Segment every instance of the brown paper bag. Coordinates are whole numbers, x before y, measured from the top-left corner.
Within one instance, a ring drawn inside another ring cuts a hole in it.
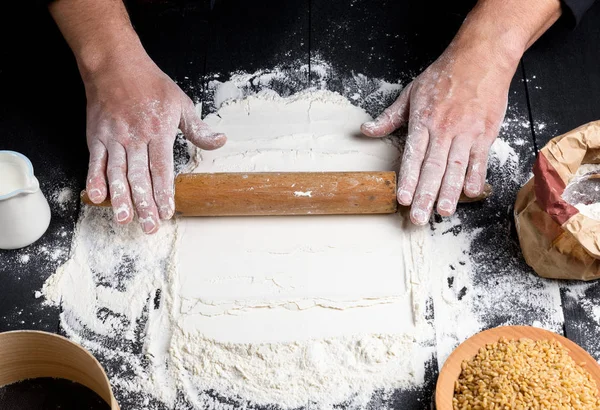
[[[589,123],[563,135],[553,138],[540,152],[533,168],[534,177],[519,191],[515,205],[515,221],[521,248],[527,263],[542,277],[560,279],[592,280],[600,278],[600,221],[585,216],[562,198],[563,192],[582,164],[593,163],[600,163],[600,121]]]

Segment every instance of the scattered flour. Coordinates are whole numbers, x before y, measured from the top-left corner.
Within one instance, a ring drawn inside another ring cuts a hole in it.
[[[260,220],[261,228],[245,217],[224,223],[217,219],[197,219],[197,240],[181,242],[189,233],[187,220],[165,223],[156,235],[144,236],[136,224],[123,227],[113,222],[110,211],[84,207],[78,223],[70,259],[46,282],[43,291],[47,303],[62,306],[61,325],[66,334],[92,351],[105,365],[119,397],[134,398],[142,408],[158,409],[165,405],[181,409],[227,410],[273,404],[277,408],[330,409],[341,402],[351,409],[382,408],[376,404],[396,389],[417,389],[424,381],[424,366],[435,357],[440,367],[454,347],[486,325],[485,311],[495,308],[491,297],[484,308],[476,287],[479,273],[473,262],[473,247],[481,231],[466,228],[458,215],[432,224],[429,230],[405,224],[404,215],[394,216],[397,222],[369,228],[357,221],[355,229],[339,230],[339,239],[331,240],[312,218],[289,231],[288,247],[273,218]],[[333,74],[329,64],[318,62],[290,73],[279,69],[234,74],[224,83],[215,76],[208,86],[216,105],[207,111],[220,114],[211,118],[214,128],[229,127],[228,133],[236,136],[221,150],[208,153],[191,150],[192,165],[203,172],[272,170],[273,161],[311,164],[315,160],[334,168],[367,160],[383,169],[395,169],[403,145],[397,139],[364,141],[347,133],[369,116],[340,95],[316,90],[327,88]],[[342,93],[373,116],[396,96],[402,86],[356,74],[342,80]],[[502,178],[514,185],[524,177],[517,172],[519,140],[524,120],[508,116],[502,137],[492,147],[490,165],[502,169]],[[532,309],[541,312],[535,323],[555,331],[561,314],[543,310],[559,292],[536,284],[533,275],[518,282],[494,285],[503,296],[526,289]],[[370,253],[375,263],[362,269],[341,263],[352,249],[367,262]],[[254,121],[272,124],[271,135],[259,144],[256,139],[265,133],[241,120],[242,114]],[[323,255],[333,255],[343,268],[309,267]],[[296,79],[311,76],[313,91],[294,96]],[[310,108],[334,106],[348,113],[342,131],[331,111]],[[393,229],[398,235],[396,247],[365,246],[391,237]],[[306,234],[303,224],[318,232],[314,241],[303,239]],[[370,229],[388,229],[382,238],[365,235]],[[303,121],[286,121],[285,109],[290,109]],[[334,144],[336,132],[346,136],[349,142]],[[375,276],[391,286],[377,290]],[[350,298],[343,298],[350,286],[360,290]],[[238,129],[227,118],[238,115],[241,122]],[[384,312],[385,321],[378,321],[377,312]],[[288,318],[306,318],[287,325]],[[307,272],[307,280],[299,280],[301,272]],[[279,95],[268,88],[280,89]]]
[[[55,190],[51,193],[49,198],[51,202],[55,205],[57,209],[63,212],[67,211],[77,198],[73,190],[69,187],[63,187]]]
[[[519,158],[514,149],[504,140],[499,137],[494,142],[491,148],[491,156],[497,159],[499,166],[504,167],[510,160],[510,166],[513,167],[518,163]]]
[[[137,226],[118,227],[104,210],[85,208],[78,226],[71,258],[46,284],[43,293],[50,303],[63,305],[61,324],[67,335],[110,360],[124,359],[134,370],[133,381],[112,374],[114,384],[127,391],[148,392],[171,406],[180,394],[195,408],[216,408],[205,392],[212,391],[229,398],[260,405],[274,404],[286,410],[308,405],[318,409],[349,401],[357,408],[365,408],[377,392],[420,386],[424,381],[425,364],[434,356],[432,323],[425,319],[431,268],[425,264],[431,239],[427,229],[410,226],[402,215],[356,217],[188,219],[165,224],[156,236],[143,236]],[[195,155],[198,172],[276,170],[337,170],[396,169],[400,151],[390,141],[352,137],[361,122],[371,117],[336,93],[321,91],[302,93],[286,99],[267,92],[223,105],[218,116],[206,119],[213,127],[226,131],[230,137],[229,148]],[[143,354],[136,356],[126,349],[105,348],[103,341],[118,334],[116,343],[143,342]],[[363,237],[373,238],[367,247]],[[267,124],[264,117],[277,118]]]
[[[176,325],[171,342],[172,359],[181,372],[187,397],[195,397],[198,390],[216,390],[229,397],[236,396],[260,405],[276,404],[288,410],[311,404],[321,409],[349,401],[360,408],[367,406],[376,391],[420,386],[424,381],[425,364],[434,354],[427,346],[433,335],[431,325],[424,320],[425,311],[418,311],[420,288],[429,271],[426,267],[412,277],[406,273],[415,270],[414,260],[404,260],[409,254],[423,262],[428,252],[430,239],[427,228],[411,227],[402,215],[347,216],[206,219],[190,218],[179,221],[179,239],[177,249],[177,280],[174,284]],[[213,152],[198,152],[196,172],[240,172],[375,171],[397,169],[401,152],[390,140],[356,137],[361,123],[372,118],[338,94],[327,91],[304,92],[283,98],[272,92],[262,91],[256,95],[223,104],[217,114],[209,115],[204,121],[229,136],[229,145]],[[297,191],[296,196],[311,196],[311,191]],[[199,265],[199,248],[204,252]]]

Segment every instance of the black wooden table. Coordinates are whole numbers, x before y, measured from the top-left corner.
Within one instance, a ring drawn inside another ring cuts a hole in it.
[[[230,73],[239,70],[248,72],[303,61],[309,66],[317,61],[328,61],[339,75],[328,80],[328,89],[342,91],[341,79],[353,73],[407,83],[437,57],[446,47],[474,2],[355,0],[344,1],[310,0],[216,1],[178,1],[130,3],[133,22],[151,57],[197,102],[206,99],[206,79],[219,72],[221,81]],[[72,55],[46,11],[25,5],[12,5],[0,15],[1,46],[0,51],[0,149],[20,151],[32,160],[44,191],[50,199],[54,220],[43,239],[24,251],[0,251],[0,331],[31,329],[59,332],[59,309],[42,306],[35,293],[67,256],[79,208],[76,194],[84,185],[87,163],[85,136],[85,96]],[[511,86],[508,114],[530,121],[518,132],[524,143],[518,147],[520,172],[526,175],[534,158],[534,153],[552,137],[600,117],[600,5],[591,10],[574,32],[561,21],[525,54]],[[600,283],[587,286],[538,280],[521,259],[512,224],[512,208],[518,185],[504,192],[497,192],[493,200],[460,212],[466,227],[485,227],[469,257],[483,267],[477,285],[488,288],[519,271],[516,289],[521,281],[538,281],[540,287],[558,286],[564,319],[557,328],[600,360],[600,324],[588,307],[600,304]],[[30,409],[57,408],[57,394],[48,394],[67,388],[38,382],[0,390],[0,408]],[[510,323],[529,323],[543,312],[521,309],[517,295],[514,300],[501,300],[485,315],[488,327]],[[417,391],[401,393],[392,400],[395,409],[420,409],[429,406],[438,366],[431,362],[425,386]],[[314,85],[315,78],[308,72],[289,93]],[[61,408],[82,408],[80,393],[73,393]],[[61,201],[58,194],[67,190],[75,194],[70,200]],[[136,409],[135,404],[124,402],[123,410]],[[24,390],[37,399],[25,400]],[[492,183],[497,176],[492,172],[489,177]],[[505,308],[511,302],[514,310]]]

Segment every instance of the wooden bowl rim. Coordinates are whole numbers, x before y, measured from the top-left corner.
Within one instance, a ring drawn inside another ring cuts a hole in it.
[[[0,369],[14,367],[22,363],[23,368],[14,372],[5,373],[1,376],[9,382],[2,385],[6,385],[29,379],[40,377],[50,377],[70,380],[85,385],[105,400],[112,410],[121,410],[114,396],[110,382],[103,367],[93,355],[80,345],[62,336],[53,333],[33,330],[18,330],[0,333]],[[84,368],[84,363],[75,365],[72,363],[64,364],[64,370],[57,362],[57,357],[67,355],[72,357],[73,353],[86,360],[91,367]],[[78,374],[85,374],[86,378],[93,379],[100,384],[100,389],[72,377],[66,377],[65,374]],[[42,369],[43,376],[35,375]],[[17,351],[21,356],[14,356]]]
[[[459,345],[446,360],[439,374],[436,386],[435,397],[436,409],[441,410],[452,410],[452,398],[454,394],[454,384],[460,375],[462,360],[473,358],[481,348],[487,344],[496,342],[502,337],[511,340],[527,338],[534,340],[556,340],[569,350],[570,356],[579,364],[585,362],[585,368],[592,376],[596,383],[596,387],[600,389],[600,364],[585,350],[574,342],[563,336],[548,330],[531,326],[501,326],[482,331],[472,336]],[[452,394],[448,399],[447,394]]]

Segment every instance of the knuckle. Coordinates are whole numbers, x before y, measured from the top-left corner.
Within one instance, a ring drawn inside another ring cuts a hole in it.
[[[428,208],[433,205],[434,200],[435,196],[432,192],[428,191],[418,193],[415,197],[415,203],[418,207],[427,208]]]
[[[483,121],[483,128],[482,132],[486,131],[490,134],[497,134],[499,131],[500,126],[501,122],[495,119],[489,118],[485,118]]]
[[[390,118],[394,115],[394,111],[391,107],[391,106],[384,109],[383,114],[386,118]]]
[[[412,171],[414,170],[411,169],[406,169],[408,170],[403,170],[403,172],[401,172],[401,177],[399,182],[399,186],[404,187],[404,189],[412,188],[416,187],[418,180],[418,173]]]
[[[441,116],[434,116],[430,119],[431,125],[434,131],[441,132],[439,133],[445,134],[449,132],[455,128],[456,124],[456,120],[454,116],[448,115]]]
[[[421,122],[424,125],[428,124],[431,120],[433,115],[433,109],[429,106],[424,107],[413,110],[411,114],[417,122]],[[425,94],[418,91],[416,99],[425,98]]]
[[[140,183],[148,178],[148,173],[144,170],[136,167],[132,167],[132,169],[128,170],[128,171],[127,175],[129,180],[132,182]]]
[[[446,162],[443,158],[435,156],[427,159],[424,164],[423,168],[426,170],[438,171],[446,167]]]
[[[111,190],[112,189],[122,191],[123,191],[126,189],[126,185],[124,181],[120,179],[113,179],[110,183]]]
[[[141,199],[143,200],[139,200],[135,201],[135,203],[136,209],[140,212],[144,212],[150,208],[150,203],[145,199]]]
[[[430,143],[430,148],[433,153],[445,152],[447,153],[450,146],[454,138],[452,134],[444,133],[437,137],[432,139]]]
[[[124,164],[112,164],[107,167],[107,174],[112,175],[119,175],[124,174],[125,168]]]
[[[453,198],[459,196],[462,189],[464,179],[464,175],[456,174],[449,174],[445,180],[442,186],[442,195],[446,197],[451,197]]]
[[[411,162],[421,160],[424,156],[426,152],[425,144],[417,143],[417,141],[408,141],[404,149],[404,160]]]
[[[163,174],[167,172],[171,165],[168,160],[162,156],[161,157],[155,158],[150,160],[149,164],[151,169],[158,172]]]
[[[455,158],[450,160],[449,164],[454,166],[454,167],[462,169],[466,167],[467,165],[467,161],[463,159],[457,158]]]
[[[149,195],[149,191],[148,187],[144,184],[135,184],[135,182],[132,186],[132,192],[135,200],[138,202],[145,200],[148,196]]]

